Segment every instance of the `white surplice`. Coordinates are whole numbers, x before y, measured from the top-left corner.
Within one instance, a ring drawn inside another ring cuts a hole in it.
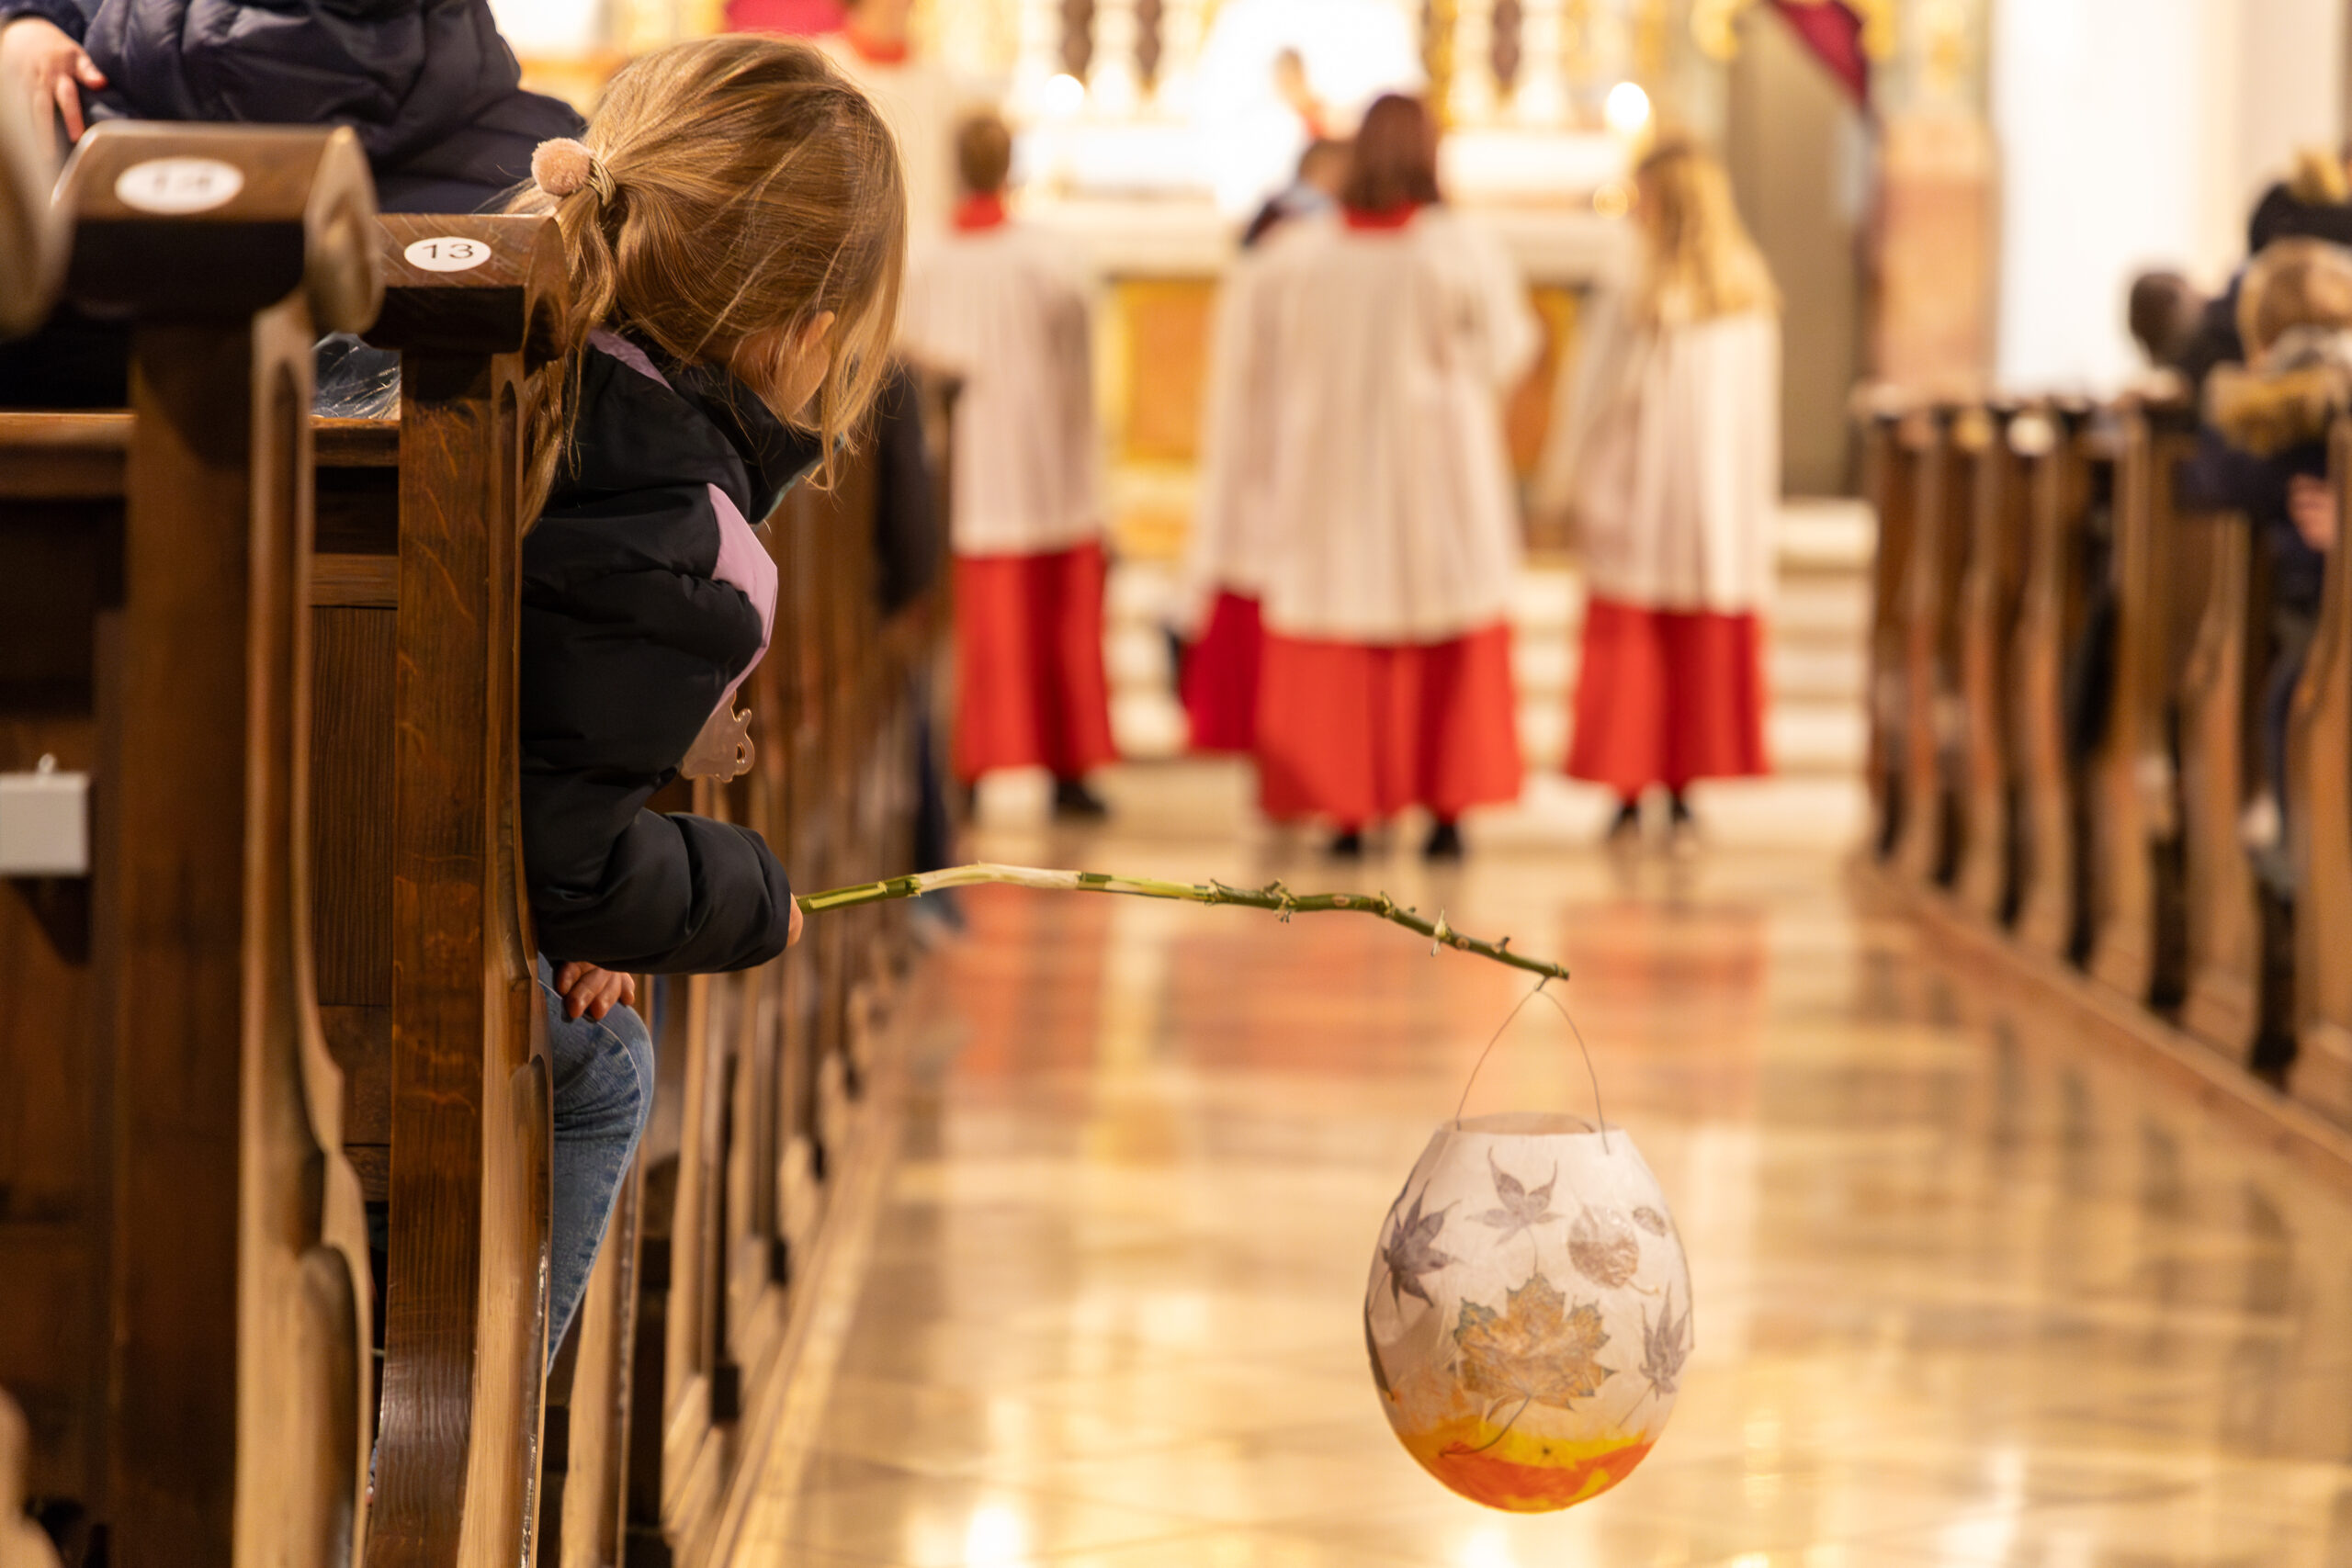
[[[910,265],[900,326],[900,346],[916,359],[964,378],[953,424],[951,517],[954,549],[966,556],[1035,555],[1067,549],[1098,536],[1102,526],[1102,461],[1092,393],[1090,308],[1085,283],[1065,260],[1066,245],[1041,231],[1008,223],[967,232],[951,231]]]
[[[1270,537],[1273,528],[1274,434],[1273,429],[1274,359],[1268,348],[1270,291],[1261,287],[1268,254],[1262,249],[1244,252],[1230,267],[1220,287],[1213,326],[1197,500],[1182,574],[1184,630],[1195,637],[1203,632],[1219,591],[1255,599],[1263,592]]]
[[[867,96],[899,143],[907,193],[910,252],[925,253],[946,232],[958,195],[954,142],[959,119],[988,102],[944,65],[919,56],[897,62],[868,61],[843,34],[825,34],[816,41],[842,72]]]
[[[1579,523],[1589,588],[1593,594],[1641,608],[1734,613],[1762,609],[1771,597],[1774,524],[1779,498],[1780,329],[1776,315],[1765,310],[1646,330],[1628,320],[1620,293],[1611,291],[1593,309],[1582,355],[1565,370],[1535,491],[1540,506],[1573,509]]]
[[[1540,330],[1518,269],[1495,235],[1464,216],[1433,206],[1398,228],[1352,230],[1336,214],[1286,224],[1265,243],[1261,276],[1252,283],[1255,350],[1265,362],[1272,467],[1262,603],[1267,631],[1293,637],[1376,645],[1442,642],[1502,619],[1521,553],[1521,523],[1503,430],[1503,401],[1540,349]]]

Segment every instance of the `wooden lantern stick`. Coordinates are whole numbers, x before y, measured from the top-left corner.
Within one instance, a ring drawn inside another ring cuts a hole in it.
[[[1491,943],[1453,930],[1442,910],[1432,923],[1384,894],[1293,894],[1279,879],[1256,889],[1234,887],[1216,882],[1189,884],[1092,873],[979,863],[902,876],[799,897],[797,902],[806,914],[921,896],[930,892],[977,885],[1008,885],[1044,890],[1116,894],[1209,905],[1229,905],[1271,910],[1286,923],[1294,914],[1350,911],[1375,916],[1408,930],[1440,946],[1480,956],[1549,979],[1567,980],[1570,972],[1565,965],[1511,952],[1508,936]]]

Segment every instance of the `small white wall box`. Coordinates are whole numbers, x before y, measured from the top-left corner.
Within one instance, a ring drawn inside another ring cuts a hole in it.
[[[43,756],[36,772],[0,773],[0,875],[14,877],[77,877],[88,874],[88,774],[57,770],[53,757]]]

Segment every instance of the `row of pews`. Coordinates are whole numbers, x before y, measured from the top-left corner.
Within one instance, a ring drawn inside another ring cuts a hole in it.
[[[2188,402],[2156,395],[2112,401],[1870,402],[1862,412],[1867,488],[1882,519],[1871,628],[1870,778],[1882,874],[2021,961],[2121,1004],[2167,1039],[2186,1039],[2279,1088],[2337,1127],[2352,1127],[2352,564],[2332,553],[2319,631],[2293,703],[2286,779],[2293,897],[2265,895],[2242,822],[2256,796],[2270,622],[2267,554],[2245,517],[2185,505],[2177,473],[2197,445],[2197,413]],[[2351,496],[2352,431],[2338,427],[2330,457],[2340,501]]]
[[[349,131],[107,124],[84,140],[57,186],[22,147],[0,143],[0,333],[32,330],[55,297],[130,327],[129,408],[112,412],[0,412],[0,1568],[669,1564],[724,1562],[809,1314],[805,1290],[872,1160],[876,1032],[909,948],[896,915],[877,909],[825,917],[785,960],[752,973],[650,982],[661,1071],[655,1117],[576,1327],[545,1377],[550,1089],[514,824],[519,439],[567,287],[553,225],[537,218],[378,216],[364,157]],[[804,890],[910,867],[917,695],[940,645],[941,606],[928,596],[886,618],[876,607],[873,469],[863,457],[833,493],[797,491],[768,525],[784,587],[775,647],[742,692],[760,726],[752,769],[729,784],[682,780],[664,801],[760,828]],[[400,354],[396,418],[314,418],[313,340],[339,330]],[[475,265],[435,267],[455,241]]]

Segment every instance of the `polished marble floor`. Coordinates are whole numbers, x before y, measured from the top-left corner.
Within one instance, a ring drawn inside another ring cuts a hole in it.
[[[1672,1423],[1650,1460],[1617,1490],[1561,1516],[1503,1516],[1455,1498],[1422,1473],[1389,1434],[1366,1368],[1359,1311],[1376,1229],[1433,1124],[1451,1114],[1473,1057],[1526,988],[1518,976],[1350,915],[1302,918],[1001,889],[966,895],[969,934],[940,951],[907,1032],[901,1149],[865,1250],[778,1441],[741,1562],[816,1568],[1379,1568],[1722,1565],[2337,1568],[2352,1559],[2352,1196],[2303,1176],[2138,1067],[1939,966],[1912,928],[1856,900],[1834,850],[1714,850],[1685,863],[1514,847],[1434,875],[1403,854],[1341,870],[1268,841],[1119,830],[996,835],[974,847],[989,857],[1193,878],[1374,886],[1577,968],[1566,992],[1592,1050],[1610,1121],[1634,1133],[1675,1207],[1696,1288],[1697,1344]],[[1498,1045],[1471,1107],[1585,1110],[1591,1091],[1556,1013],[1531,1008]]]

